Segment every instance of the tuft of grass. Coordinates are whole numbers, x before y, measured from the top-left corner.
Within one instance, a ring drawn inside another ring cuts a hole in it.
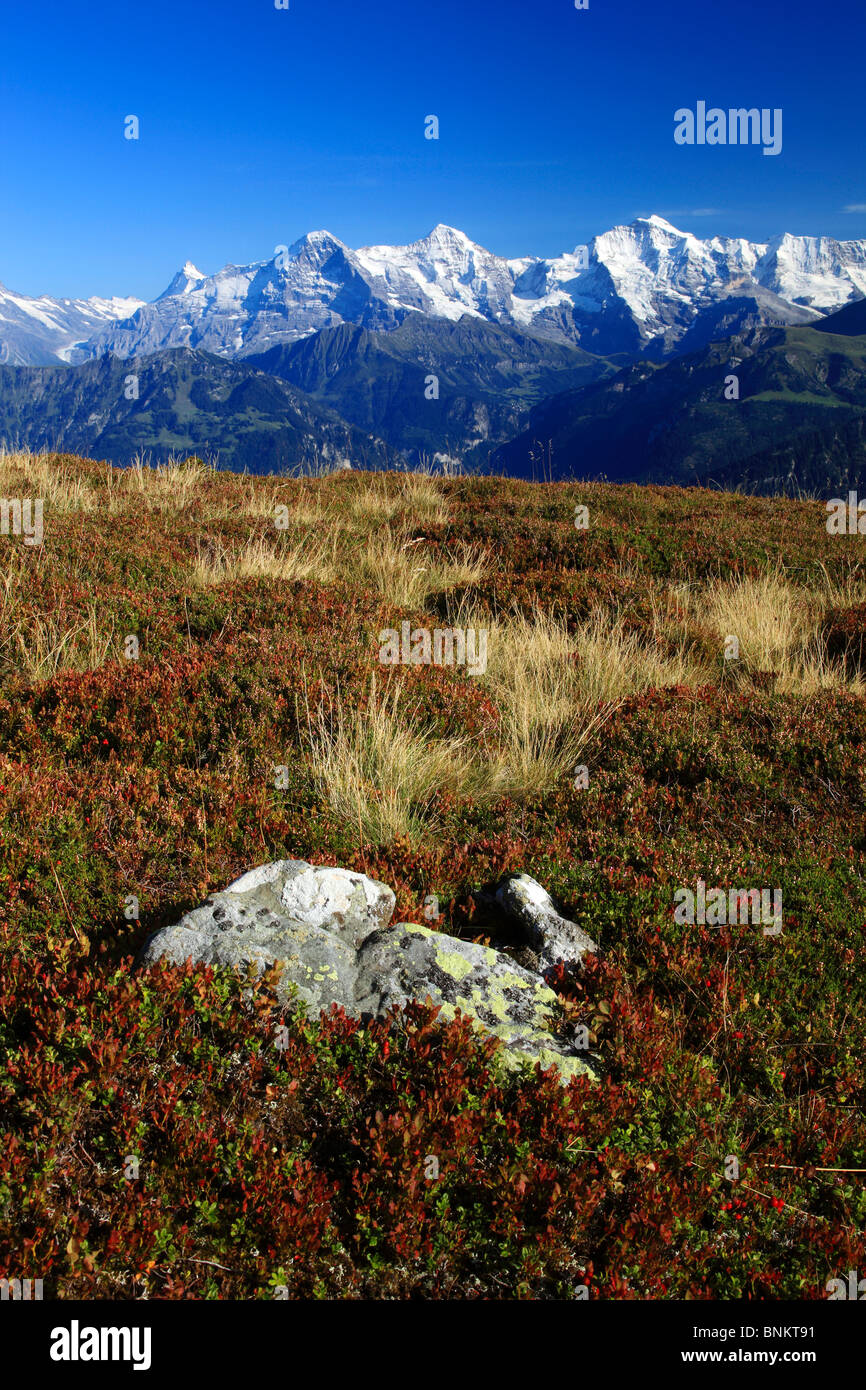
[[[46,513],[63,514],[94,511],[99,505],[98,491],[92,477],[82,472],[74,461],[68,462],[46,451],[21,450],[0,451],[0,496],[42,498]]]
[[[68,615],[62,611],[44,616],[37,615],[20,616],[8,623],[0,612],[0,667],[17,671],[32,682],[47,681],[62,671],[84,671],[97,670],[116,655],[117,638],[114,623],[107,627],[96,604],[88,603],[82,615]]]
[[[144,500],[150,509],[169,512],[184,511],[212,484],[218,483],[220,474],[214,465],[195,456],[184,460],[172,458],[166,463],[150,466],[142,455],[138,455],[130,466],[122,470],[117,480],[126,494],[136,494]]]
[[[495,733],[477,740],[437,734],[413,706],[407,704],[403,686],[394,686],[387,695],[379,694],[374,677],[367,703],[352,708],[341,700],[307,718],[307,747],[319,793],[347,827],[359,826],[370,842],[387,844],[404,837],[413,842],[438,828],[434,805],[439,792],[484,807],[505,796],[524,799],[548,792],[568,778],[622,700],[613,696],[600,700],[586,695],[580,666],[575,661],[574,639],[555,620],[540,612],[531,617],[517,613],[489,627],[488,652],[493,655],[484,680],[501,714]],[[484,617],[463,612],[460,626],[485,626]]]
[[[193,569],[193,580],[204,587],[251,579],[286,583],[299,580],[327,583],[335,580],[339,574],[338,532],[299,539],[285,539],[272,543],[260,538],[252,538],[234,547],[219,538],[199,542]]]
[[[520,798],[540,794],[561,783],[582,759],[593,737],[616,707],[616,691],[587,689],[574,638],[570,636],[562,622],[538,609],[529,615],[519,611],[493,622],[488,632],[488,668],[484,681],[501,713],[498,744],[488,764],[487,795],[499,792]],[[483,617],[477,614],[466,626],[483,626]]]
[[[429,524],[445,525],[449,518],[449,509],[440,484],[435,477],[423,472],[410,472],[395,474],[372,472],[358,474],[349,489],[346,509],[350,518],[356,523],[381,526],[389,522],[403,512],[409,525]]]
[[[787,694],[810,695],[818,690],[845,689],[861,695],[866,687],[860,677],[847,675],[843,663],[830,660],[820,634],[821,621],[829,603],[847,599],[861,588],[850,580],[840,587],[825,581],[811,588],[793,584],[778,570],[729,581],[704,594],[699,604],[704,622],[717,633],[721,645],[730,634],[739,640],[739,663],[733,670],[746,678],[758,673],[772,673],[777,691]]]
[[[422,607],[431,594],[443,592],[453,587],[478,583],[487,571],[487,557],[479,546],[463,542],[441,555],[424,548],[428,544],[424,538],[411,537],[406,529],[398,530],[386,525],[370,536],[359,557],[359,571],[361,576],[369,581],[383,598],[396,605],[417,608]]]
[[[436,738],[414,707],[404,707],[405,693],[399,684],[382,694],[374,677],[364,706],[350,704],[338,691],[329,704],[319,706],[314,714],[306,703],[305,741],[319,795],[337,816],[367,842],[386,845],[402,839],[417,844],[437,830],[436,799],[444,792],[465,790],[471,782],[474,762],[469,737]]]
[[[667,686],[701,682],[704,673],[689,660],[684,642],[672,656],[638,634],[625,631],[623,620],[596,609],[575,632],[570,632],[564,620],[538,607],[528,613],[518,609],[494,618],[463,603],[452,620],[461,627],[488,628],[488,668],[482,679],[501,714],[496,745],[483,749],[483,757],[473,770],[471,793],[475,799],[489,800],[499,794],[524,799],[558,787],[587,756],[604,726],[628,695]]]
[[[739,641],[740,661],[752,671],[769,671],[790,674],[799,655],[804,651],[815,631],[814,603],[809,595],[791,585],[778,573],[765,573],[755,577],[745,577],[721,585],[704,597],[705,618],[723,641],[728,634],[735,635]]]

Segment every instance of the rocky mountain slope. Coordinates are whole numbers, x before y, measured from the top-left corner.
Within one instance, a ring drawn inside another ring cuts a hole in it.
[[[76,299],[54,299],[48,296],[33,297],[12,292],[0,283],[0,365],[38,365],[68,361],[80,355],[79,344],[89,339],[108,323],[127,319],[142,306],[143,301],[127,297]]]
[[[435,319],[413,313],[393,332],[377,332],[346,324],[248,358],[244,362],[288,381],[413,461],[438,455],[459,459],[466,467],[483,466],[491,449],[524,428],[530,407],[554,392],[585,384],[614,373],[615,365],[572,346],[465,316],[458,321]]]
[[[845,486],[866,472],[861,422],[866,421],[866,338],[799,328],[750,330],[661,365],[638,361],[609,379],[548,398],[532,410],[528,429],[492,454],[490,468],[515,476],[536,477],[540,457],[549,476],[606,477],[614,481],[678,483],[723,481],[729,486],[747,485],[766,492]],[[757,459],[769,451],[776,463]]]
[[[296,467],[337,466],[350,460],[355,464],[382,465],[388,456],[383,446],[292,385],[247,366],[204,353],[179,348],[127,363],[109,356],[72,368],[55,367],[31,368],[0,367],[0,445],[76,451],[126,464],[142,451],[155,462],[174,454],[198,453],[216,459],[222,467],[266,473]]]

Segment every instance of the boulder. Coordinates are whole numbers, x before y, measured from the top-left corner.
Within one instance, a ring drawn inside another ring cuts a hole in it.
[[[359,953],[355,1006],[361,1011],[381,1016],[391,1007],[426,999],[441,1007],[441,1017],[453,1020],[458,1010],[473,1017],[481,1027],[497,1036],[504,1044],[500,1057],[508,1068],[517,1068],[524,1059],[540,1063],[544,1068],[555,1066],[565,1080],[595,1071],[590,1058],[557,1039],[552,1031],[557,999],[540,977],[520,967],[504,953],[414,924],[401,923],[370,935]]]
[[[301,1000],[310,1011],[328,1010],[334,1002],[352,1016],[383,1016],[392,1007],[429,999],[450,1020],[459,1009],[504,1043],[499,1057],[511,1069],[526,1061],[556,1067],[564,1080],[595,1071],[595,1061],[553,1031],[557,999],[540,976],[519,966],[508,955],[411,923],[389,924],[396,904],[392,889],[360,873],[339,868],[314,867],[302,861],[283,860],[251,870],[173,925],[156,932],[143,947],[138,964],[145,967],[162,960],[246,969],[252,965],[260,972],[279,961],[283,966],[276,993],[286,1006]],[[554,950],[554,936],[547,934],[545,960]]]
[[[328,1009],[333,1001],[341,1003],[353,999],[357,949],[366,937],[390,920],[396,902],[392,889],[361,874],[340,868],[314,868],[303,861],[283,860],[251,870],[173,925],[162,929],[147,941],[139,960],[145,966],[162,958],[179,965],[185,961],[244,970],[251,963],[264,969],[278,961],[284,962],[281,986],[285,1003],[296,995],[312,1010]]]
[[[597,952],[596,943],[578,926],[561,915],[556,909],[550,896],[538,882],[526,874],[508,876],[496,889],[495,900],[512,921],[518,925],[528,944],[536,954],[543,974],[547,974],[560,963],[568,965],[581,965],[585,954]]]

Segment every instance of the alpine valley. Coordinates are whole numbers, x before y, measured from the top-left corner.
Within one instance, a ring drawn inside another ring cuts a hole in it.
[[[273,259],[205,274],[188,261],[156,300],[32,298],[0,288],[0,444],[83,453],[124,464],[136,456],[207,455],[224,467],[257,472],[315,468],[438,465],[531,478],[583,477],[659,483],[716,482],[761,493],[858,486],[866,473],[866,242],[783,234],[764,244],[720,236],[702,240],[653,215],[613,229],[556,258],[501,258],[445,224],[411,245],[351,248],[323,230],[276,249]]]

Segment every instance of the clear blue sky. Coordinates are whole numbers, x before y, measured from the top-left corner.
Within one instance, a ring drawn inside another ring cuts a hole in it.
[[[557,254],[616,224],[655,211],[697,235],[728,234],[762,240],[780,231],[866,237],[866,171],[863,87],[866,9],[862,0],[725,0],[721,3],[592,0],[585,12],[565,0],[296,0],[279,12],[270,0],[8,1],[0,25],[0,282],[26,293],[157,295],[187,257],[206,271],[264,258],[310,229],[326,228],[350,244],[413,241],[442,220],[502,255]],[[679,147],[673,142],[673,112],[700,99],[711,105],[783,108],[783,153],[765,157],[759,148]],[[422,121],[431,113],[441,118],[441,140],[425,141]],[[140,141],[123,139],[123,119],[133,113],[141,119]]]

